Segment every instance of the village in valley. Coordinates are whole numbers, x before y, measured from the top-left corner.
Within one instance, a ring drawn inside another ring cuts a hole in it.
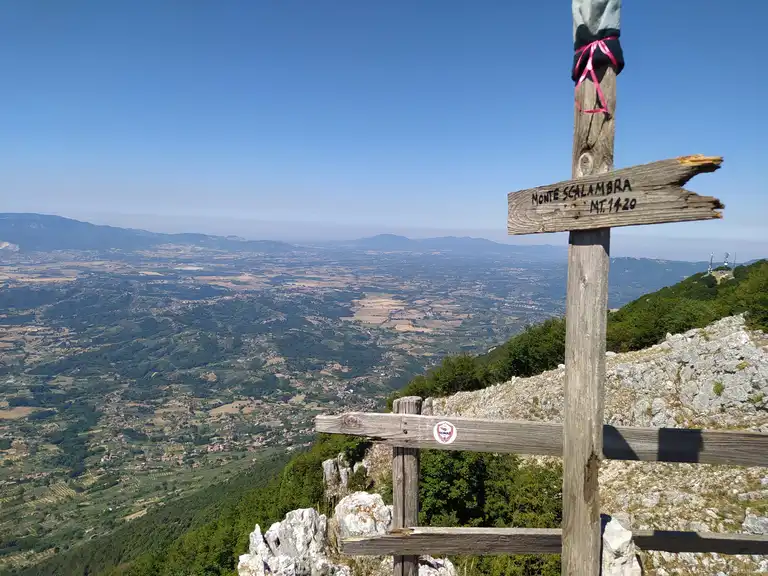
[[[103,534],[163,503],[228,477],[275,450],[294,450],[311,442],[314,416],[327,411],[382,409],[386,396],[449,354],[483,353],[529,325],[564,312],[565,261],[561,251],[530,251],[492,246],[490,251],[443,249],[412,247],[391,250],[385,237],[382,245],[311,247],[266,243],[240,250],[168,242],[133,250],[0,250],[2,291],[0,389],[0,525],[9,546],[37,524],[35,549],[41,554],[74,541]],[[647,290],[679,280],[703,264],[619,259],[611,299],[619,306]],[[0,555],[0,564],[26,564],[40,559],[27,552]]]
[[[481,352],[531,323],[561,312],[563,304],[549,297],[550,285],[562,280],[562,262],[495,257],[496,263],[453,254],[416,254],[304,248],[260,253],[201,249],[184,245],[164,245],[157,248],[114,253],[74,250],[27,252],[3,248],[0,281],[3,285],[0,378],[0,527],[9,544],[39,522],[40,550],[110,531],[168,500],[226,478],[277,448],[290,450],[307,445],[312,436],[312,419],[317,413],[342,406],[365,411],[381,407],[386,395],[449,353]],[[34,559],[26,555],[0,555],[0,564],[27,563]]]

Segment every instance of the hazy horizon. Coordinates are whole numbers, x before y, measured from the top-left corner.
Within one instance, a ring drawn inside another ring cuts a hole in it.
[[[482,238],[506,244],[567,246],[567,233],[538,234],[521,236],[507,236],[506,230],[412,227],[377,225],[352,225],[343,223],[308,221],[270,221],[214,217],[172,217],[165,215],[74,212],[66,213],[40,212],[97,224],[139,229],[162,233],[200,233],[223,236],[236,236],[251,240],[274,240],[296,243],[307,243],[355,240],[380,234],[393,234],[415,239],[448,236]],[[649,226],[613,228],[611,238],[611,256],[619,256],[688,261],[708,261],[711,253],[715,253],[715,262],[721,262],[726,251],[732,263],[734,254],[739,262],[768,257],[768,242],[754,242],[713,238],[693,238],[644,235],[642,229]]]
[[[347,3],[343,5],[242,2],[184,4],[138,0],[130,3],[15,2],[7,5],[0,27],[6,49],[0,52],[5,81],[0,96],[3,211],[48,213],[167,231],[192,231],[300,241],[352,237],[387,232],[409,235],[471,235],[518,244],[565,243],[565,234],[506,237],[507,193],[570,178],[573,127],[572,16],[567,3],[551,2],[520,4],[496,1],[476,5],[446,0],[437,9],[427,2]],[[748,2],[738,10],[703,9],[699,2],[649,0],[622,8],[621,37],[626,64],[617,81],[615,164],[618,168],[695,153],[724,157],[720,171],[695,177],[686,187],[697,193],[717,197],[725,206],[722,220],[615,229],[613,253],[696,260],[727,251],[749,258],[768,254],[768,196],[764,192],[767,81],[758,73],[762,36],[748,30],[768,18],[768,2]],[[723,30],[744,30],[738,42],[710,43]],[[737,93],[729,82],[711,80],[712,69],[740,79]],[[747,121],[734,121],[732,107],[749,112]]]

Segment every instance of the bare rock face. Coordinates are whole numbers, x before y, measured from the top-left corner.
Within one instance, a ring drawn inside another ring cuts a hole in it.
[[[603,532],[602,571],[602,576],[641,576],[642,572],[640,564],[637,558],[635,545],[632,540],[632,533],[619,522],[616,518],[612,518],[606,525]]]
[[[629,426],[751,430],[768,433],[768,339],[764,333],[748,331],[741,315],[721,319],[704,328],[666,337],[662,343],[640,351],[606,355],[605,422],[615,426]],[[755,511],[768,501],[768,472],[765,468],[605,460],[601,463],[599,475],[601,505],[603,514],[627,514],[633,529],[768,533],[768,518]],[[562,422],[565,366],[528,378],[518,378],[487,388],[432,400],[433,415]],[[768,571],[768,556],[727,555],[696,553],[641,552],[642,564],[655,574],[754,574]],[[557,461],[550,457],[523,457],[538,462]]]
[[[768,352],[765,335],[752,333],[745,328],[742,315],[724,318],[704,328],[668,336],[660,344],[638,351],[611,355],[606,358],[605,422],[615,426],[691,427],[713,429],[736,428],[768,432]],[[514,378],[510,381],[472,392],[461,392],[449,397],[432,399],[434,414],[473,417],[562,422],[563,412],[563,385],[566,367],[562,366],[529,378]]]
[[[743,530],[748,533],[764,535],[768,533],[768,517],[755,515],[750,512],[748,512],[742,525]]]
[[[430,556],[421,556],[419,562],[419,576],[458,576],[458,573],[452,563],[447,559],[436,559]]]
[[[354,559],[348,557],[342,558],[335,554],[331,542],[334,538],[356,536],[371,536],[385,533],[391,528],[392,516],[391,506],[385,505],[380,495],[357,492],[345,497],[337,504],[332,522],[314,509],[300,509],[289,512],[283,521],[274,524],[263,535],[258,524],[250,536],[249,552],[239,557],[238,576],[390,576],[392,572],[392,557]],[[419,576],[458,576],[450,560],[422,556],[419,566]],[[330,523],[337,533],[331,534]]]
[[[450,560],[446,559],[437,559],[427,555],[419,556],[418,576],[458,576],[458,572]],[[393,557],[386,557],[373,569],[365,569],[359,573],[362,576],[391,576],[393,573]]]
[[[288,513],[283,521],[272,525],[265,535],[262,535],[260,527],[256,526],[250,537],[249,553],[240,556],[238,566],[238,576],[351,576],[349,567],[332,564],[328,558],[327,518],[312,508],[295,510]]]
[[[338,528],[338,533],[341,538],[357,536],[370,536],[380,534],[384,534],[390,530],[392,522],[392,506],[384,504],[383,500],[379,494],[371,494],[364,492],[356,492],[344,498],[335,508],[334,520]],[[457,576],[455,568],[449,559],[438,559],[425,555],[419,558],[419,576]],[[358,569],[355,574],[370,576],[391,576],[393,568],[393,560],[391,556],[377,559],[371,558],[358,564]]]
[[[364,536],[384,534],[390,529],[392,520],[392,507],[385,505],[380,495],[363,492],[356,492],[342,499],[335,509],[335,518],[339,528],[339,535],[343,538],[354,536]]]
[[[323,474],[323,478],[325,486],[325,496],[328,500],[346,495],[348,488],[349,479],[353,471],[348,462],[344,454],[340,453],[336,458],[326,460],[322,462]]]

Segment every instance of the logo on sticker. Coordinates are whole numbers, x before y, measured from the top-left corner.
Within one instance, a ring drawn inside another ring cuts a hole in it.
[[[433,429],[433,435],[436,441],[440,444],[450,444],[455,441],[457,434],[456,426],[447,421],[443,421],[436,423]]]

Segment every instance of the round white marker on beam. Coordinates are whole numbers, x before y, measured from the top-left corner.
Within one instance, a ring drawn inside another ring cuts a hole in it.
[[[439,421],[433,428],[433,436],[436,442],[443,445],[453,444],[457,436],[457,429],[453,424],[447,421]]]

